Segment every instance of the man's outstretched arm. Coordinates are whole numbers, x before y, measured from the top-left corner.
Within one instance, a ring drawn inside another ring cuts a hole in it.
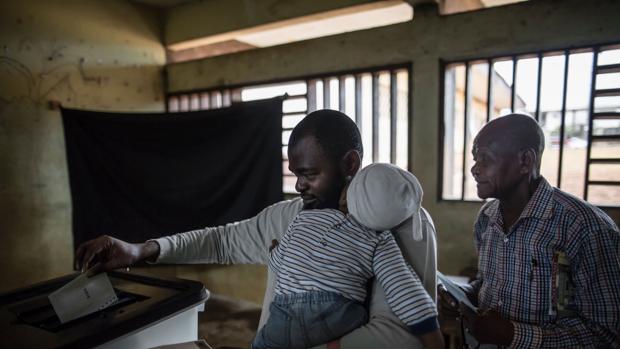
[[[76,252],[76,259],[81,269],[86,269],[97,261],[101,263],[99,269],[105,271],[131,265],[143,260],[158,263],[207,263],[230,264],[266,264],[268,257],[268,249],[273,239],[278,239],[291,221],[301,208],[302,204],[300,198],[275,204],[266,208],[256,216],[242,221],[217,227],[212,227],[186,232],[151,240],[141,244],[132,244],[107,236],[100,236],[81,245]]]

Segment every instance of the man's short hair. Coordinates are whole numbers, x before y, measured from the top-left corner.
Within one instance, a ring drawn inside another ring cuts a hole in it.
[[[363,148],[361,135],[359,129],[352,119],[345,114],[338,111],[327,109],[312,112],[302,119],[292,131],[289,141],[289,147],[293,147],[298,141],[307,136],[314,137],[324,153],[332,160],[340,160],[349,150],[355,150],[359,152],[361,158],[363,155]]]

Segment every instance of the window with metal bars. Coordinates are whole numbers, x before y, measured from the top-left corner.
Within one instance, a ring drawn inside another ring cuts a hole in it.
[[[407,169],[409,164],[409,132],[410,64],[382,67],[312,76],[280,82],[239,86],[169,94],[167,100],[168,112],[179,112],[229,107],[231,103],[269,98],[286,95],[283,105],[282,129],[283,193],[295,193],[296,177],[288,170],[288,139],[293,128],[310,112],[321,109],[334,109],[345,113],[355,121],[361,132],[364,148],[363,166],[375,162],[389,162]]]
[[[441,123],[441,151],[439,191],[442,200],[478,201],[474,179],[470,172],[473,161],[471,150],[474,137],[484,124],[490,120],[514,112],[526,113],[536,118],[544,131],[546,139],[541,171],[544,177],[553,185],[574,195],[601,206],[620,206],[620,44],[537,52],[442,63],[442,93],[443,103]]]

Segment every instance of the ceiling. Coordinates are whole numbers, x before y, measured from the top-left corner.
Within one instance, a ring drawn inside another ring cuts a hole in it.
[[[156,7],[161,8],[168,8],[177,6],[196,1],[198,0],[129,0],[133,2],[145,4]],[[411,5],[415,5],[423,3],[428,3],[437,2],[440,0],[407,0]],[[489,2],[498,1],[513,1],[511,0],[484,0]]]
[[[160,8],[168,8],[177,6],[196,1],[199,0],[129,0],[133,2],[144,4]],[[483,7],[488,7],[499,6],[516,2],[525,1],[527,0],[478,0]],[[438,3],[442,1],[438,0],[407,0],[407,2],[414,6],[418,4],[435,2]],[[454,0],[442,0],[445,1],[456,1]],[[455,0],[460,1],[462,0]]]
[[[160,8],[168,8],[188,3],[195,1],[196,0],[130,0],[131,2],[144,4]]]

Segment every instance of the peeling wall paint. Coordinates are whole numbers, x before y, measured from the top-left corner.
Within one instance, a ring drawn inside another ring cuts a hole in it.
[[[62,123],[59,111],[51,111],[47,106],[48,100],[58,100],[66,107],[113,111],[164,111],[162,71],[166,57],[161,42],[161,23],[159,14],[148,8],[130,4],[125,1],[58,1],[29,0],[25,1],[3,1],[0,5],[0,272],[3,276],[0,292],[71,272],[73,251],[71,231],[71,208]]]

